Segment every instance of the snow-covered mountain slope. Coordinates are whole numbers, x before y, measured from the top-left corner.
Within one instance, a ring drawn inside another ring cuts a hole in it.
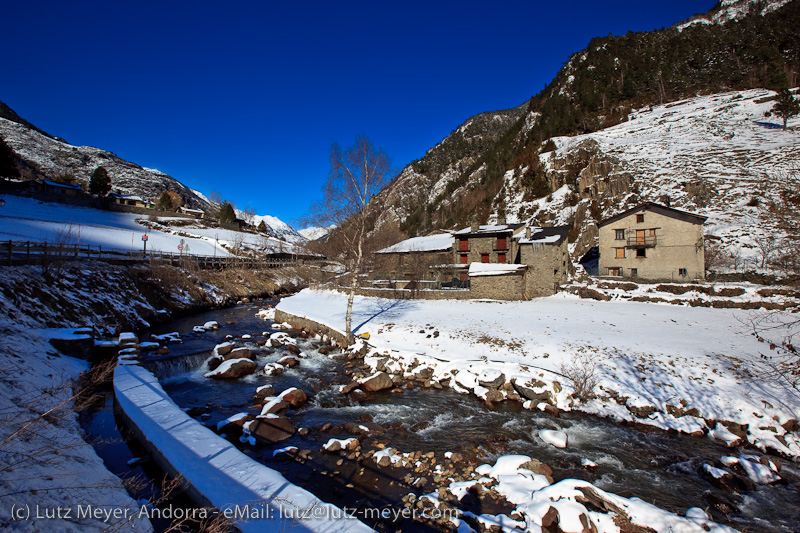
[[[22,160],[24,173],[30,177],[49,178],[61,174],[71,174],[82,183],[86,183],[96,168],[102,166],[107,170],[112,182],[112,187],[115,192],[140,196],[145,199],[155,201],[162,192],[168,190],[177,192],[188,207],[214,213],[214,205],[205,198],[167,174],[158,170],[145,168],[122,159],[110,152],[96,148],[84,146],[78,147],[47,136],[25,125],[0,117],[0,135]]]
[[[326,228],[324,227],[309,227],[299,230],[298,233],[304,237],[308,241],[312,241],[320,239],[326,236],[337,226],[332,225]]]
[[[768,0],[764,1],[744,0],[721,0],[717,6],[709,12],[703,15],[699,15],[692,17],[688,20],[676,26],[680,31],[691,24],[723,24],[731,20],[738,20],[748,15],[756,13],[762,15],[769,13],[778,9],[792,0]]]
[[[670,202],[673,207],[709,216],[704,232],[719,237],[731,251],[739,247],[746,256],[756,254],[754,241],[763,235],[785,236],[789,228],[780,227],[774,215],[775,205],[782,205],[782,193],[798,191],[800,185],[800,117],[791,118],[788,130],[782,130],[780,118],[769,115],[775,93],[767,90],[750,90],[698,97],[634,111],[626,122],[591,134],[553,139],[558,150],[541,154],[552,189],[558,191],[548,198],[525,202],[517,192],[526,168],[517,168],[506,173],[506,210],[510,220],[537,219],[561,224],[574,218],[579,225],[591,218],[587,212],[593,201],[600,218],[612,216],[642,201]],[[592,221],[583,230],[588,232],[585,244],[591,246]]]
[[[302,234],[283,221],[276,217],[268,215],[255,215],[253,225],[257,227],[263,221],[267,228],[267,232],[271,235],[284,241],[301,245],[309,241]]]
[[[265,253],[304,253],[301,246],[268,236],[210,227],[184,219],[163,217],[154,221],[142,215],[101,210],[55,203],[47,203],[28,198],[5,195],[6,204],[0,214],[0,240],[42,241],[99,246],[108,249],[140,251],[143,247],[141,235],[148,234],[147,250],[179,254],[227,256],[232,253],[258,256]]]

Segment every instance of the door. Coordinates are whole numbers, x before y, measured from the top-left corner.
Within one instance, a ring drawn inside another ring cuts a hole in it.
[[[643,245],[646,243],[645,232],[645,230],[638,230],[637,228],[636,233],[636,244]]]

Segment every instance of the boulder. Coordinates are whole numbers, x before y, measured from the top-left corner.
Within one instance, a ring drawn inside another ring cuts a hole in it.
[[[299,347],[295,345],[291,344],[289,344],[284,346],[285,349],[291,354],[295,356],[299,356],[301,355],[301,351]]]
[[[243,348],[237,348],[230,351],[224,356],[226,361],[227,360],[246,358],[249,359],[254,359],[253,353],[251,349],[242,347]]]
[[[352,402],[356,403],[360,403],[365,401],[369,399],[369,396],[364,392],[358,389],[355,389],[348,394],[348,396]]]
[[[478,383],[482,386],[487,388],[496,389],[500,388],[505,383],[506,379],[505,375],[502,372],[489,370],[484,370],[478,377]]]
[[[338,452],[343,450],[348,451],[352,451],[359,447],[359,442],[357,438],[343,439],[338,439],[332,438],[322,447],[327,451],[333,453]]]
[[[275,390],[274,386],[270,385],[265,385],[257,388],[255,398],[259,400],[263,400],[268,397],[273,397],[275,394]]]
[[[546,383],[541,381],[538,381],[522,383],[521,380],[514,378],[511,382],[515,390],[523,397],[536,403],[543,402],[555,404],[553,396]]]
[[[166,355],[170,353],[169,347],[163,346],[155,350],[154,353],[156,355]]]
[[[274,376],[282,374],[285,368],[281,365],[276,363],[270,363],[264,366],[264,373],[269,376]]]
[[[206,363],[207,366],[210,371],[217,369],[224,360],[222,357],[214,356],[209,359]]]
[[[224,433],[230,435],[241,435],[244,424],[255,419],[253,415],[245,413],[241,413],[220,421],[217,425],[217,433]]]
[[[214,350],[217,354],[222,356],[226,355],[232,351],[235,346],[234,342],[225,342],[215,346]]]
[[[341,386],[340,391],[341,394],[348,394],[350,393],[359,387],[359,384],[356,380],[345,385]]]
[[[299,365],[299,360],[294,357],[290,356],[285,356],[277,361],[278,364],[284,367],[293,368]]]
[[[290,419],[280,416],[271,415],[266,417],[258,417],[249,424],[249,433],[259,442],[263,444],[272,444],[286,440],[295,434],[296,430]]]
[[[700,476],[712,485],[729,493],[738,493],[747,490],[752,490],[756,487],[750,480],[735,474],[727,470],[714,467],[708,464],[703,464],[697,469]]]
[[[208,377],[216,379],[234,379],[251,374],[257,369],[257,364],[249,359],[234,359],[225,361],[214,370],[205,374],[205,377]]]
[[[374,392],[392,388],[394,384],[391,376],[385,372],[378,372],[364,379],[360,383],[360,388],[367,392]]]
[[[423,381],[430,380],[434,372],[433,368],[425,366],[426,367],[420,367],[416,369],[413,373],[414,377],[418,380]]]
[[[295,387],[286,390],[279,395],[279,398],[293,407],[297,407],[303,404],[307,401],[307,396],[305,392]]]
[[[265,416],[269,414],[277,414],[281,413],[285,411],[290,407],[289,403],[285,402],[280,398],[267,398],[265,404],[264,404],[260,413],[260,416]]]

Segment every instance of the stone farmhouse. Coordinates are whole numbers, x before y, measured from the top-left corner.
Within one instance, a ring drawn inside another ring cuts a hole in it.
[[[599,223],[599,275],[650,280],[701,280],[705,278],[703,227],[706,217],[647,201]]]
[[[409,239],[379,251],[375,254],[372,282],[376,288],[413,290],[418,298],[480,298],[510,300],[519,300],[554,294],[560,285],[567,281],[571,265],[568,255],[567,244],[568,226],[548,228],[530,227],[520,224],[499,223],[494,225],[473,225],[459,231]]]

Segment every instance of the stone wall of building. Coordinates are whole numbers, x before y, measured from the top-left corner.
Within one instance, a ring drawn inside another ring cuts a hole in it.
[[[526,298],[549,296],[557,292],[559,285],[566,283],[571,265],[568,252],[566,239],[559,244],[520,244],[520,251],[521,263],[527,264],[528,268],[525,278],[525,294]]]
[[[525,283],[526,275],[521,272],[517,273],[485,276],[476,276],[470,277],[470,298],[481,299],[514,300],[520,300],[525,299]]]
[[[599,276],[615,275],[614,269],[619,269],[618,275],[622,277],[655,280],[677,280],[705,279],[704,254],[702,224],[693,223],[649,210],[641,212],[634,212],[623,218],[599,227]],[[642,248],[644,256],[637,255],[637,248],[628,246],[629,238],[636,239],[636,230],[644,230],[646,242],[654,242],[653,246]],[[644,222],[637,222],[637,215],[644,215]],[[617,230],[623,231],[622,239],[617,239]]]
[[[440,269],[431,267],[452,263],[452,251],[442,251],[399,253],[389,253],[373,254],[373,273],[371,277],[375,279],[434,280],[440,281]]]
[[[462,255],[467,254],[467,263],[476,262],[482,262],[482,254],[488,254],[490,263],[499,263],[498,254],[505,253],[506,257],[504,263],[512,263],[514,258],[513,248],[514,242],[509,233],[506,239],[506,250],[497,250],[497,235],[477,236],[469,236],[469,249],[466,253],[460,249],[460,240],[457,235],[454,246],[453,259],[453,263],[462,263]]]

